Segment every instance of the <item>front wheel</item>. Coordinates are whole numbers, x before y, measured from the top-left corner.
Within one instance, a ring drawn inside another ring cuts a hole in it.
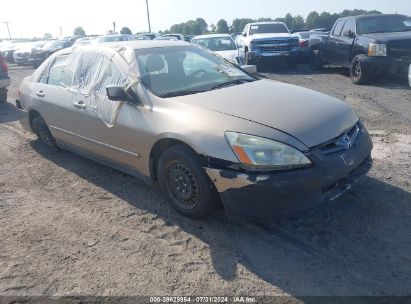
[[[366,55],[358,55],[353,58],[353,59],[351,63],[350,70],[350,76],[353,83],[359,85],[366,83],[367,79],[367,75],[364,69],[363,65],[362,60],[365,56]]]
[[[161,156],[158,163],[158,170],[157,172],[159,185],[164,194],[166,194],[172,207],[184,216],[195,219],[207,217],[217,209],[219,205],[219,196],[213,184],[202,168],[198,159],[198,156],[187,147],[183,145],[176,145],[167,149]]]

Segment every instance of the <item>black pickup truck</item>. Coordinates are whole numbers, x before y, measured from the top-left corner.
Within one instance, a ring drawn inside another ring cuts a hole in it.
[[[411,18],[403,15],[394,15],[382,14],[380,15],[366,15],[346,17],[337,20],[329,34],[313,34],[310,38],[310,47],[312,51],[311,64],[314,69],[318,69],[324,64],[350,67],[350,73],[353,83],[358,84],[362,84],[366,82],[371,75],[388,73],[392,74],[399,73],[406,75],[406,71],[411,62]]]

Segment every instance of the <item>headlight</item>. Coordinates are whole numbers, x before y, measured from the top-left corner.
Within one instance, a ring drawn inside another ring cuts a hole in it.
[[[274,170],[279,170],[306,167],[311,165],[311,161],[302,153],[296,149],[283,143],[255,136],[233,132],[226,132],[225,135],[231,147],[241,163],[249,167],[258,169],[258,168]]]
[[[369,45],[368,52],[368,56],[387,56],[387,46],[386,44],[382,44],[370,43]]]

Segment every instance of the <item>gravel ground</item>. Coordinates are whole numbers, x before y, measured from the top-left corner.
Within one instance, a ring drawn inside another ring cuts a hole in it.
[[[375,165],[369,175],[346,195],[330,205],[308,213],[302,218],[261,226],[229,221],[221,212],[206,220],[194,221],[183,218],[171,209],[156,187],[150,187],[136,179],[68,152],[49,153],[33,135],[22,130],[18,123],[13,102],[16,97],[16,90],[22,78],[32,73],[32,69],[10,66],[12,82],[8,102],[0,107],[0,295],[54,295],[117,295],[284,295],[298,298],[309,295],[411,295],[411,196],[410,192],[411,136],[411,91],[402,80],[393,79],[370,86],[353,86],[343,69],[330,68],[314,75],[304,67],[292,72],[279,70],[265,76],[316,90],[344,100],[355,108],[373,136]]]

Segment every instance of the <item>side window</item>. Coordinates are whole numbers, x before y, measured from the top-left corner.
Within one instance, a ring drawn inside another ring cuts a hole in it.
[[[73,85],[80,93],[88,94],[92,88],[96,83],[102,74],[109,64],[109,59],[102,54],[95,52],[83,52],[79,54],[77,59],[79,62],[78,68],[75,71],[73,77]]]
[[[65,55],[61,55],[57,56],[52,64],[48,73],[47,82],[49,85],[58,86],[63,86],[61,87],[70,86],[71,82],[69,80],[69,54],[63,54]]]
[[[345,20],[339,20],[334,29],[332,34],[335,36],[340,36],[342,31],[343,25],[344,27]]]
[[[47,84],[48,77],[48,73],[50,65],[51,64],[47,64],[47,65],[43,70],[40,75],[37,82],[45,84]]]
[[[351,18],[350,20],[346,20],[348,21],[346,22],[342,31],[342,33],[349,33],[347,32],[351,31],[351,33],[355,33],[355,24],[353,20]]]
[[[92,109],[105,124],[109,127],[111,127],[115,125],[118,110],[122,102],[110,100],[107,96],[106,90],[107,86],[112,85],[119,85],[124,87],[128,80],[126,76],[122,73],[120,69],[114,62],[110,62],[108,58],[104,56],[108,63],[100,74],[98,78],[91,91],[89,100]]]

